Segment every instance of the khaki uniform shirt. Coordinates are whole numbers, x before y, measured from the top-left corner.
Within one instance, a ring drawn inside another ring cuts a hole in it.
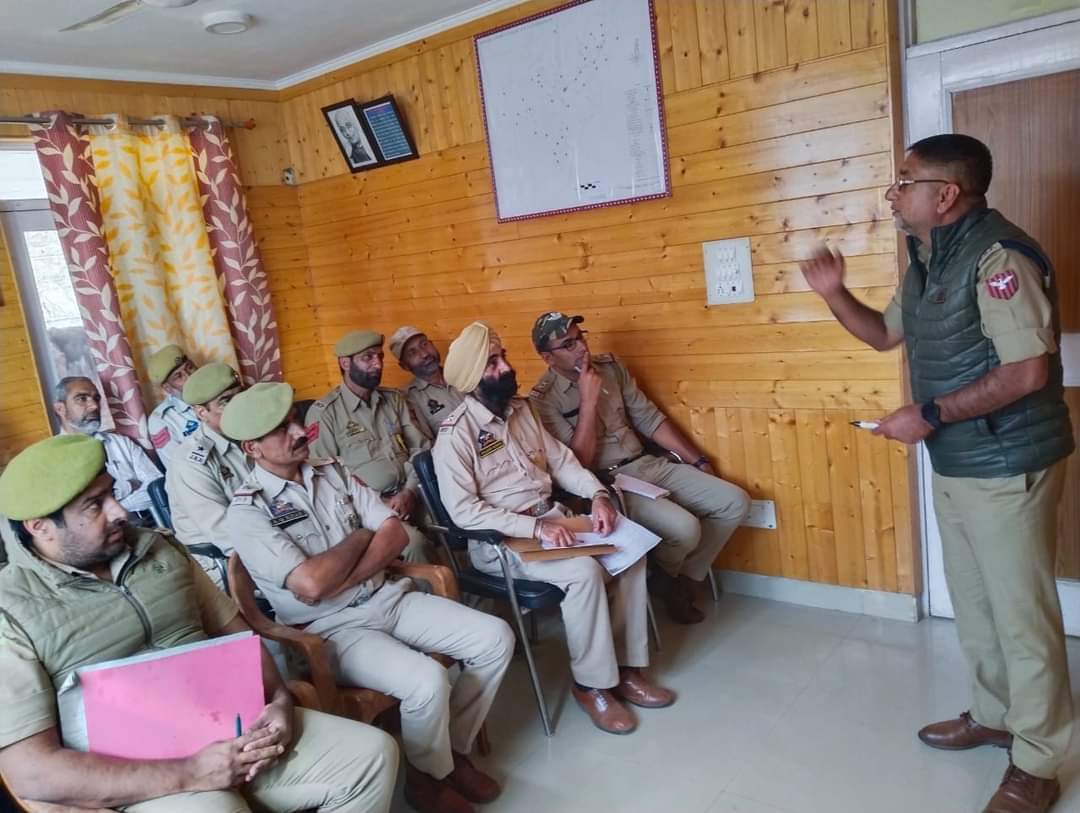
[[[977,300],[983,334],[991,340],[1003,365],[1058,352],[1052,322],[1052,311],[1041,270],[1035,262],[1019,251],[1004,248],[996,243],[979,258],[977,273]],[[900,302],[902,291],[899,285],[884,314],[885,323],[890,335],[903,335],[903,317]],[[919,259],[928,263],[930,255],[929,247],[919,245]]]
[[[455,388],[448,385],[439,386],[414,377],[404,390],[405,395],[412,409],[416,423],[430,440],[434,440],[437,435],[439,426],[464,399],[463,394]]]
[[[325,552],[342,541],[353,531],[361,527],[374,531],[386,520],[397,515],[382,502],[377,493],[349,475],[337,460],[312,460],[301,467],[302,484],[284,480],[257,465],[244,485],[236,491],[227,513],[226,525],[234,539],[238,554],[275,610],[280,621],[286,624],[305,624],[364,601],[384,584],[385,575],[381,572],[361,584],[312,605],[301,602],[285,585],[290,573],[309,558]]]
[[[244,452],[234,443],[205,425],[200,425],[196,431],[180,445],[166,475],[166,488],[169,498],[174,529],[180,541],[187,545],[214,544],[227,555],[232,553],[234,545],[225,528],[225,515],[235,490],[250,477],[251,467]]]
[[[130,528],[133,549],[118,556],[111,564],[114,583],[105,582],[88,572],[46,561],[8,536],[11,562],[0,574],[0,749],[58,725],[56,695],[65,678],[77,668],[113,659],[132,656],[150,647],[170,647],[221,634],[238,613],[235,603],[214,586],[204,572],[160,533],[147,529]],[[30,619],[19,620],[24,612],[36,613],[43,606],[49,607],[50,622],[37,625],[51,641],[27,633]],[[128,595],[121,594],[120,585],[127,589]]]
[[[550,503],[553,480],[569,492],[588,498],[605,489],[600,481],[580,464],[570,449],[546,432],[525,399],[513,399],[507,419],[496,416],[475,398],[469,395],[441,426],[433,451],[433,460],[443,502],[454,523],[465,529],[492,529],[513,537],[535,537],[537,518],[527,512]]]
[[[174,395],[166,394],[164,398],[153,410],[148,419],[148,428],[151,441],[163,465],[168,466],[174,453],[179,445],[199,427],[200,422],[195,415],[194,408]]]
[[[650,438],[667,417],[644,395],[623,363],[610,354],[603,354],[592,358],[594,368],[600,376],[606,394],[600,393],[597,406],[597,424],[598,442],[594,469],[605,469],[642,454],[644,449],[638,435]],[[580,395],[577,383],[558,374],[549,368],[536,385],[530,395],[547,430],[565,444],[571,443],[578,421]]]
[[[419,482],[410,461],[413,455],[430,447],[430,442],[414,422],[404,395],[394,390],[379,388],[372,393],[369,402],[365,403],[343,384],[312,405],[307,417],[309,432],[315,434],[311,448],[314,456],[340,458],[349,470],[378,492],[389,496],[407,487],[415,491]],[[310,427],[315,424],[320,425],[316,431]]]

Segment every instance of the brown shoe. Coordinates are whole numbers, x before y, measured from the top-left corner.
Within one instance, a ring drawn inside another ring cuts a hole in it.
[[[406,765],[406,782],[404,788],[404,796],[409,805],[421,813],[475,813],[474,806],[450,784],[449,777],[439,780],[415,768],[411,765]]]
[[[999,788],[984,809],[983,813],[1045,813],[1050,810],[1059,797],[1061,788],[1057,779],[1044,779],[1029,774],[1010,763],[1005,773]]]
[[[704,621],[704,613],[694,605],[695,583],[685,575],[681,575],[672,581],[672,586],[666,597],[666,604],[669,615],[674,622],[680,624],[695,624]]]
[[[635,668],[625,668],[620,670],[620,683],[612,690],[615,695],[621,699],[636,706],[647,708],[660,708],[672,705],[676,699],[674,693],[653,683],[639,670]]]
[[[575,699],[597,728],[608,733],[619,735],[629,734],[637,728],[637,722],[633,715],[610,690],[589,688],[584,690],[575,685],[571,689]]]
[[[970,713],[965,711],[958,718],[927,725],[918,732],[918,736],[926,745],[943,750],[965,750],[985,745],[1009,749],[1012,744],[1012,736],[1009,732],[982,726],[971,717]]]
[[[501,788],[495,779],[476,768],[468,757],[462,754],[453,752],[454,770],[445,779],[461,796],[471,802],[483,804],[492,802],[501,794]]]

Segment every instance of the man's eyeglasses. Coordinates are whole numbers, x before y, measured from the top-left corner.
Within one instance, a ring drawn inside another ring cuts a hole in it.
[[[915,184],[926,183],[936,183],[953,184],[959,186],[956,182],[945,179],[932,178],[926,179],[904,178],[897,178],[889,185],[889,190],[895,190],[902,193],[906,188]]]
[[[548,346],[548,352],[554,352],[560,350],[571,350],[576,347],[579,342],[583,342],[588,334],[589,331],[581,330],[578,336],[569,339],[557,345]]]

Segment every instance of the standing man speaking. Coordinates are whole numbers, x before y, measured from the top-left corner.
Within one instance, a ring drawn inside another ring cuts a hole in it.
[[[1056,514],[1065,476],[1065,458],[1075,449],[1069,415],[1063,397],[1058,291],[1053,268],[1038,243],[985,202],[993,170],[987,146],[970,136],[946,133],[919,141],[910,148],[887,195],[897,227],[906,233],[910,266],[884,314],[859,303],[843,284],[844,257],[825,248],[802,266],[804,276],[848,332],[879,351],[906,342],[913,402],[883,418],[874,433],[909,444],[925,440],[932,461],[934,502],[959,639],[973,673],[973,706],[958,718],[926,726],[918,734],[928,746],[953,750],[989,745],[1012,748],[1009,769],[983,813],[1044,813],[1061,794],[1056,776],[1070,742],[1072,711],[1062,618],[1055,582]]]

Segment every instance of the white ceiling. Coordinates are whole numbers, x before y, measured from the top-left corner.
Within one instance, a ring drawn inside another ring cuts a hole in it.
[[[59,33],[59,29],[91,16],[111,6],[115,0],[0,0],[0,73],[12,73],[279,89],[518,3],[523,0],[249,0],[199,0],[194,5],[177,9],[141,8],[135,13],[98,30]],[[226,36],[206,34],[199,19],[208,12],[229,9],[252,14],[256,22],[245,34]]]

